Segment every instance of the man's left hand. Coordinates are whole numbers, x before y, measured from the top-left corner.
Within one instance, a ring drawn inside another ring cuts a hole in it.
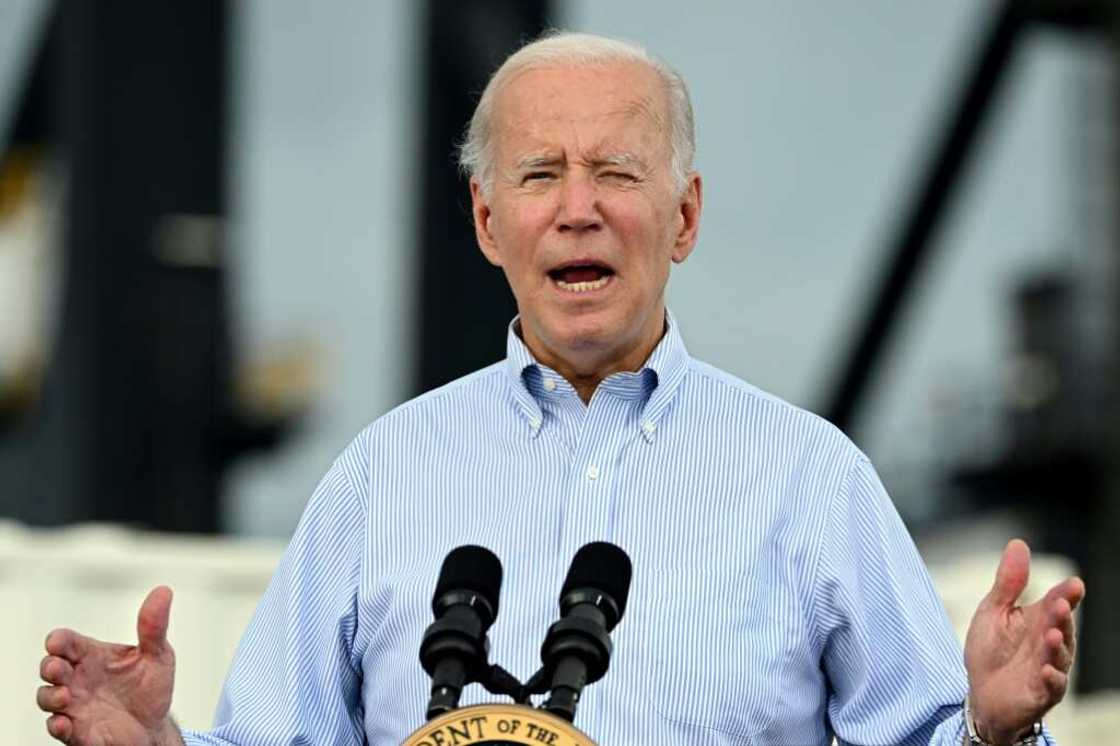
[[[980,604],[972,619],[965,644],[965,662],[968,674],[972,709],[979,735],[991,744],[1011,744],[1064,697],[1068,684],[1068,674],[1074,658],[1075,640],[1073,612],[1084,596],[1086,587],[1079,577],[1068,578],[1050,589],[1042,599],[1033,604],[1021,607],[1016,604],[1029,579],[1030,551],[1025,542],[1015,539],[1004,550],[993,587]]]

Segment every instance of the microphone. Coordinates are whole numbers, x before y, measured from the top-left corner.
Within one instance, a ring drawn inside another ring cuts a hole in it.
[[[431,694],[426,713],[427,718],[431,719],[456,708],[463,686],[473,682],[488,682],[495,673],[488,664],[489,642],[486,633],[496,618],[502,577],[502,566],[496,555],[483,547],[468,545],[451,550],[443,562],[432,603],[432,608],[436,621],[425,630],[420,650],[420,658],[423,668],[432,678]]]
[[[594,542],[584,546],[576,553],[561,591],[560,602],[561,619],[549,628],[541,653],[544,666],[525,688],[534,691],[547,681],[550,695],[542,706],[547,711],[572,722],[583,687],[601,679],[608,667],[613,647],[609,635],[621,618],[625,610],[632,574],[631,560],[621,548],[607,542]]]

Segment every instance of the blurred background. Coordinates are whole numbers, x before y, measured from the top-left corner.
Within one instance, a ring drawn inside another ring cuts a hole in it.
[[[1091,589],[1081,616],[1080,695],[1120,688],[1120,78],[1120,4],[1114,0],[866,0],[860,3],[631,0],[358,1],[200,0],[184,3],[0,0],[0,514],[14,530],[51,530],[94,522],[165,533],[222,535],[278,541],[292,530],[318,478],[363,425],[418,393],[500,358],[514,303],[499,271],[487,265],[473,243],[465,181],[457,174],[453,151],[488,74],[518,44],[553,26],[637,40],[678,68],[692,87],[706,200],[699,248],[671,279],[670,302],[692,354],[836,422],[871,456],[927,559],[934,564],[1000,549],[1013,534],[1077,567]]]

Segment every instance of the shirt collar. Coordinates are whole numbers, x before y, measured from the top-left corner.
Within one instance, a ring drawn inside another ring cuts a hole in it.
[[[609,387],[614,393],[624,396],[641,396],[646,398],[639,424],[643,437],[651,443],[661,419],[673,402],[689,366],[690,359],[674,315],[666,311],[666,331],[650,356],[637,374],[620,374],[609,377],[600,385]],[[539,380],[545,370],[555,374],[537,361],[518,334],[519,317],[515,317],[510,323],[507,333],[506,375],[517,407],[527,422],[534,438],[539,432],[543,421],[542,410],[533,392],[539,385],[529,385],[532,379]]]

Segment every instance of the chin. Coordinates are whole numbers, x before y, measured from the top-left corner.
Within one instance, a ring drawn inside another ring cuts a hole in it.
[[[626,335],[624,325],[598,314],[589,314],[559,320],[551,327],[552,338],[558,345],[570,350],[583,350],[611,346],[621,337]]]

